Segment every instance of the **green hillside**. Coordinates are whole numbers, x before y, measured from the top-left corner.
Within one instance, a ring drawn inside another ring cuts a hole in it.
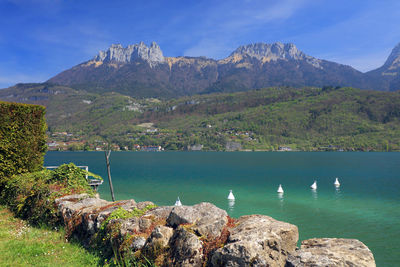
[[[294,150],[363,150],[396,151],[400,150],[400,92],[391,92],[368,91],[349,88],[339,88],[325,87],[300,89],[290,88],[271,88],[239,93],[199,95],[164,101],[153,99],[136,99],[115,93],[101,95],[87,93],[54,95],[47,105],[47,115],[50,132],[50,140],[74,140],[78,143],[73,149],[92,148],[104,146],[104,141],[110,141],[117,147],[133,149],[135,143],[141,146],[159,145],[170,150],[185,150],[194,145],[202,145],[202,150],[277,150],[281,146],[287,146]],[[67,132],[69,137],[62,134],[59,132]]]

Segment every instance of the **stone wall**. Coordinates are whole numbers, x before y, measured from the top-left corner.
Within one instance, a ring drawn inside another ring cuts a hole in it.
[[[85,245],[99,250],[106,259],[112,257],[118,261],[129,264],[130,259],[155,263],[158,266],[376,266],[371,252],[364,244],[357,240],[345,239],[312,239],[303,241],[300,248],[296,247],[298,239],[298,230],[297,226],[284,222],[278,221],[268,216],[256,215],[243,216],[237,219],[230,218],[226,212],[209,203],[202,203],[192,206],[170,206],[154,207],[152,202],[143,202],[137,203],[133,200],[110,202],[97,198],[90,198],[86,195],[71,195],[56,200],[59,214],[65,224],[68,236],[78,238]]]

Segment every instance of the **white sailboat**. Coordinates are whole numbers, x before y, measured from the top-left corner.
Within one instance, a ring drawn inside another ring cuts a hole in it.
[[[283,187],[282,189],[281,183],[278,188],[277,193],[283,194],[284,192]]]
[[[229,200],[235,200],[235,198],[232,192],[232,190],[229,190],[229,194],[227,198]]]
[[[179,195],[175,203],[175,206],[182,206],[182,204],[180,200]]]
[[[315,180],[314,182],[310,187],[311,189],[316,190],[317,188],[317,183]]]
[[[337,177],[334,183],[335,186],[338,187],[340,186],[340,181],[339,183],[338,179]]]

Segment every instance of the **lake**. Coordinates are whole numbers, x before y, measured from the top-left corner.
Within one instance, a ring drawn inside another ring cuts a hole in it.
[[[329,237],[356,238],[366,244],[372,251],[378,266],[394,266],[400,264],[399,242],[400,238],[400,153],[369,152],[206,152],[111,152],[111,172],[116,200],[133,198],[137,201],[151,200],[158,205],[173,205],[178,195],[184,205],[191,205],[201,202],[210,202],[227,211],[230,216],[235,217],[250,214],[262,214],[297,225],[299,229],[300,240],[316,237]],[[45,166],[72,162],[78,165],[88,165],[91,172],[101,175],[105,181],[99,188],[100,196],[107,200],[111,199],[106,169],[104,152],[48,152],[45,157]],[[233,190],[236,199],[234,203],[227,201],[228,190]],[[284,190],[283,197],[275,192],[281,183]],[[316,180],[319,188],[315,191],[311,191],[310,186]],[[337,189],[333,184],[337,176],[342,185]]]

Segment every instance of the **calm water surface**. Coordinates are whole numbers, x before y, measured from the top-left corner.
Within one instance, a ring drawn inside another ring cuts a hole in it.
[[[173,205],[178,195],[184,205],[191,205],[205,201],[210,202],[227,211],[230,216],[237,217],[248,214],[264,214],[299,226],[300,240],[316,237],[332,237],[355,238],[365,243],[373,252],[378,266],[400,266],[400,153],[342,153],[274,152],[240,152],[234,153],[212,152],[111,152],[111,170],[116,200],[133,198],[137,201],[149,200],[159,205]],[[90,171],[102,176],[106,182],[99,188],[101,197],[110,200],[111,198],[107,181],[104,152],[48,152],[45,158],[45,165],[58,165],[64,163],[73,162],[78,165],[88,165]],[[231,188],[236,198],[234,203],[230,202],[226,198]],[[314,193],[309,187],[315,179],[318,184],[318,190]],[[284,195],[280,197],[276,192],[279,183],[283,185]],[[337,190],[333,184],[336,176],[342,184]]]

